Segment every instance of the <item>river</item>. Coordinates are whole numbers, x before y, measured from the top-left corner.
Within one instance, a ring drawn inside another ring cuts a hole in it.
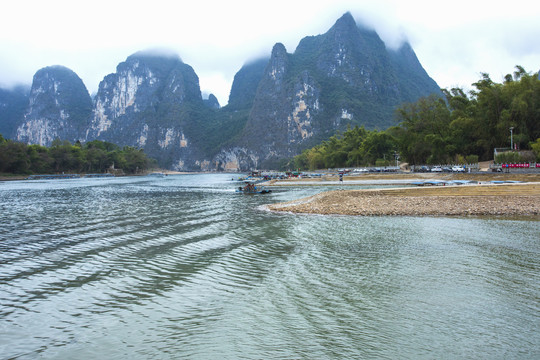
[[[260,205],[304,197],[332,187],[276,188],[270,195],[236,195],[230,173],[201,175],[176,175],[163,178],[139,177],[0,182],[0,359],[342,359],[540,359],[540,222],[523,219],[464,217],[357,217],[279,214],[266,211]]]

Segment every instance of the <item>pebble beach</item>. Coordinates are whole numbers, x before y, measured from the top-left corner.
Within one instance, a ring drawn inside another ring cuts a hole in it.
[[[492,185],[486,184],[474,185],[439,186],[427,187],[416,187],[385,189],[353,190],[340,190],[324,192],[310,197],[289,202],[268,205],[267,208],[274,211],[311,214],[337,215],[378,216],[384,215],[397,216],[431,216],[502,215],[519,215],[540,217],[540,182],[529,182],[525,183]]]

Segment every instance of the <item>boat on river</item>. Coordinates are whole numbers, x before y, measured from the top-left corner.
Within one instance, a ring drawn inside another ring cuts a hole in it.
[[[257,186],[253,184],[247,184],[246,186],[242,187],[241,186],[237,188],[236,193],[249,194],[264,194],[271,193],[271,190],[269,190],[261,186]]]

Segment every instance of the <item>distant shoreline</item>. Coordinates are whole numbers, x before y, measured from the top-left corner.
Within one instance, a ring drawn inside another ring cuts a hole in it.
[[[8,181],[25,180],[31,175],[0,175],[0,182],[3,181]],[[157,170],[154,172],[160,172],[164,174],[165,175],[173,175],[194,174],[198,174],[198,172],[182,172],[166,170]],[[147,172],[149,173],[141,174],[129,174],[115,175],[115,177],[138,176],[146,176],[153,172],[151,171]],[[87,175],[87,173],[81,173],[78,175]]]
[[[0,182],[3,181],[8,181],[25,180],[29,175],[0,175]]]

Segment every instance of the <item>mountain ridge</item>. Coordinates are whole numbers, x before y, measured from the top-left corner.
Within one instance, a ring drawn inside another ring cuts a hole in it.
[[[315,144],[328,138],[337,131],[343,131],[349,126],[359,125],[368,128],[386,128],[393,125],[394,108],[403,102],[415,102],[419,97],[441,92],[437,85],[424,70],[409,44],[405,43],[397,50],[388,49],[374,30],[357,26],[351,14],[347,12],[324,34],[302,38],[293,54],[288,53],[282,44],[277,43],[272,50],[271,56],[259,83],[247,121],[239,140],[229,148],[222,151],[221,160],[229,159],[228,168],[235,167],[229,162],[236,162],[238,168],[273,167],[279,165],[280,159],[290,157]],[[264,131],[265,126],[272,129],[271,136]]]
[[[80,140],[79,134],[83,131],[87,124],[88,119],[92,111],[92,101],[84,83],[76,73],[66,67],[59,65],[53,65],[38,70],[34,76],[29,98],[29,105],[24,117],[16,131],[16,139],[28,143],[37,143],[41,145],[50,146],[55,138],[59,137],[65,140],[74,141]]]
[[[148,155],[158,159],[160,166],[177,170],[244,170],[261,167],[279,167],[282,162],[349,126],[360,125],[369,128],[385,128],[393,125],[393,111],[400,103],[416,101],[419,97],[441,92],[439,88],[424,70],[410,45],[404,42],[399,49],[388,49],[375,31],[358,25],[350,13],[344,13],[325,34],[303,37],[292,54],[280,42],[274,45],[270,55],[247,63],[238,70],[231,87],[228,104],[222,108],[214,95],[202,98],[197,73],[176,54],[142,51],[130,55],[116,67],[116,72],[106,75],[92,100],[83,84],[72,87],[79,93],[86,92],[87,97],[78,105],[87,115],[64,118],[68,105],[63,114],[55,107],[64,100],[54,97],[54,81],[50,84],[41,83],[42,93],[31,92],[29,105],[17,126],[17,139],[22,141],[51,143],[55,135],[71,141],[103,140],[143,148]],[[45,134],[36,126],[38,118],[50,121],[40,128],[48,129]],[[46,94],[50,100],[43,100]]]

